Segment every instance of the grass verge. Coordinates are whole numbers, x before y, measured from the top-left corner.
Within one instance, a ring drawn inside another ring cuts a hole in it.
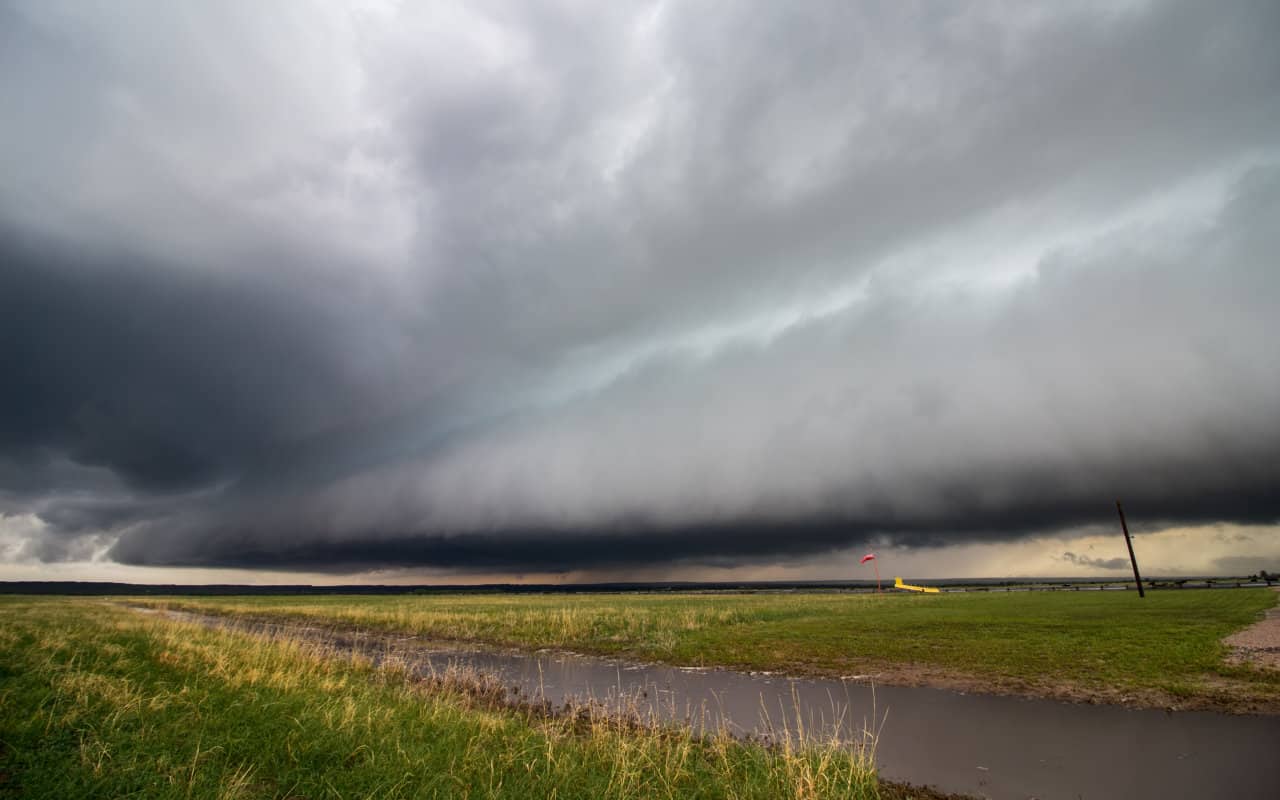
[[[271,640],[140,615],[106,603],[85,600],[0,598],[0,797],[345,798],[356,797],[523,798],[864,798],[913,796],[915,790],[878,783],[866,755],[821,743],[771,749],[721,736],[698,737],[679,729],[639,729],[599,719],[547,716],[496,703],[458,683],[416,680],[393,667],[376,667],[358,658],[340,658],[301,641]]]
[[[139,599],[147,605],[260,618],[295,619],[524,648],[554,647],[641,660],[830,676],[875,675],[881,682],[936,685],[1097,701],[1261,711],[1280,711],[1280,673],[1227,662],[1223,637],[1254,622],[1277,601],[1277,593],[1261,589],[1153,591],[1142,601],[1130,592],[908,595],[784,594],[331,596]]]

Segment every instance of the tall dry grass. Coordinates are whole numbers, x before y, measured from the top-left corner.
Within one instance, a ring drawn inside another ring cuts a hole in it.
[[[511,697],[481,673],[446,668],[424,675],[393,653],[374,657],[291,636],[260,636],[190,624],[87,601],[8,599],[0,625],[0,676],[3,680],[0,737],[8,746],[0,755],[0,796],[296,797],[725,798],[861,798],[879,795],[869,751],[793,731],[771,745],[737,740],[725,729],[696,732],[641,713],[587,702],[565,709],[549,709],[535,698]]]

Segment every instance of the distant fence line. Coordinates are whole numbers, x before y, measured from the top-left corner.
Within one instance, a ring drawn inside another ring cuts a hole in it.
[[[1063,591],[1133,591],[1137,589],[1133,582],[1110,584],[1000,585],[982,586],[936,586],[939,593],[1046,592]],[[1148,590],[1221,589],[1244,588],[1265,588],[1274,584],[1262,581],[1201,581],[1179,580],[1166,581],[1160,580],[1151,581],[1143,580],[1144,588]],[[876,593],[876,588],[856,587],[845,590],[851,593]]]
[[[700,593],[873,593],[878,590],[874,583],[859,581],[751,582],[683,582],[567,584],[512,584],[415,586],[355,585],[328,586],[148,585],[96,582],[0,581],[0,594],[107,596],[178,596],[393,595],[502,594],[567,594],[588,593],[611,594]],[[927,579],[908,579],[937,589],[941,593],[1072,591],[1118,591],[1135,589],[1133,582],[1109,581],[1075,582],[1068,579],[1019,582],[1013,579],[967,584],[955,579],[939,582]],[[1262,588],[1275,583],[1243,577],[1236,578],[1148,578],[1143,580],[1143,587],[1154,590],[1241,588]]]

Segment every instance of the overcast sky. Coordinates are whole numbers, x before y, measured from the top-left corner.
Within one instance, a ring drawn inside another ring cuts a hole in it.
[[[1124,574],[1113,501],[1121,497],[1157,572],[1251,572],[1280,563],[1280,4],[1259,2],[887,3],[334,3],[0,2],[0,577],[126,577],[139,580],[434,580],[707,577],[858,577],[854,555],[878,548],[914,575]]]

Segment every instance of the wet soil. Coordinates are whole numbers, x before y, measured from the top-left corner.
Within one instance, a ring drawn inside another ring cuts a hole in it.
[[[1205,676],[1202,685],[1203,693],[1191,696],[1179,695],[1154,688],[1125,688],[1077,684],[1060,678],[1033,680],[1003,676],[978,676],[922,664],[887,663],[871,665],[861,672],[851,675],[814,669],[810,664],[782,670],[788,674],[805,677],[819,677],[874,682],[880,685],[919,688],[924,687],[956,691],[1095,705],[1109,705],[1170,711],[1211,711],[1236,714],[1280,714],[1280,697],[1259,697],[1252,685],[1223,676]]]

